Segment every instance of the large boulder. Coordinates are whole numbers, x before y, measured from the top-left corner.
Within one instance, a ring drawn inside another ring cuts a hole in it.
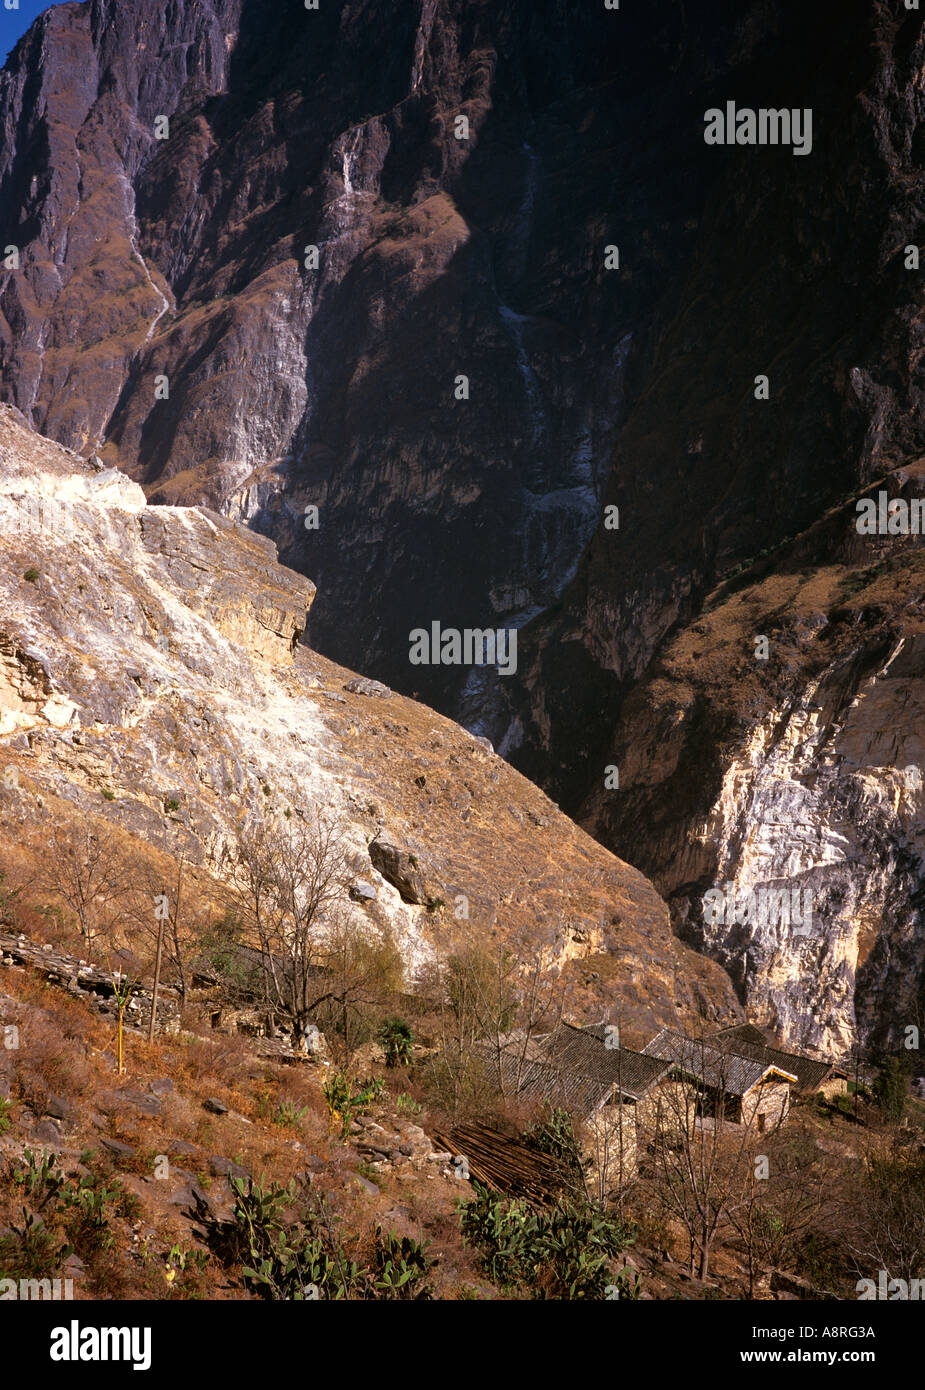
[[[373,865],[385,879],[396,887],[404,901],[412,904],[427,905],[437,896],[428,883],[416,854],[403,849],[391,842],[377,837],[369,846],[369,856]]]

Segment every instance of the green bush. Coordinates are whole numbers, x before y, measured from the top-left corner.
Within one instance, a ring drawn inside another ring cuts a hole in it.
[[[292,1100],[287,1100],[280,1103],[276,1112],[273,1117],[273,1123],[283,1128],[297,1128],[308,1112],[309,1106],[297,1108]]]
[[[407,1236],[398,1237],[392,1232],[383,1232],[381,1225],[376,1232],[374,1274],[374,1290],[381,1299],[409,1301],[431,1299],[431,1294],[424,1282],[436,1262],[427,1255],[427,1244],[422,1244]]]
[[[477,1187],[477,1198],[461,1205],[461,1230],[466,1243],[478,1250],[482,1267],[490,1279],[502,1288],[523,1289],[536,1299],[605,1299],[609,1286],[618,1285],[626,1298],[638,1298],[638,1280],[632,1280],[625,1270],[615,1270],[612,1261],[635,1240],[635,1230],[590,1202],[569,1200],[550,1210],[537,1209],[524,1201],[501,1197]]]
[[[43,1151],[40,1161],[32,1150],[27,1148],[24,1152],[25,1167],[13,1170],[13,1182],[21,1187],[32,1203],[40,1209],[53,1199],[58,1198],[67,1186],[67,1178],[55,1167],[57,1160],[55,1154]]]
[[[385,1061],[388,1068],[412,1065],[413,1053],[414,1032],[406,1021],[398,1017],[384,1019],[379,1029],[377,1036],[385,1051]]]
[[[906,1069],[901,1059],[892,1055],[886,1061],[873,1085],[873,1093],[879,1107],[888,1121],[898,1125],[903,1119],[907,1102],[907,1088]]]
[[[24,1166],[13,1170],[12,1179],[37,1214],[48,1210],[49,1221],[54,1219],[67,1235],[67,1249],[87,1258],[113,1247],[114,1239],[110,1225],[112,1215],[133,1216],[137,1208],[137,1199],[116,1180],[94,1171],[67,1178],[56,1166],[57,1160],[53,1153],[43,1152],[40,1160],[32,1150],[25,1149]],[[31,1218],[20,1233],[20,1244],[27,1240],[35,1250],[53,1239],[48,1233],[48,1241]],[[93,1161],[93,1153],[89,1151],[81,1155],[85,1167]]]
[[[343,1278],[351,1288],[356,1282],[355,1267],[348,1263],[339,1269],[321,1236],[301,1223],[287,1221],[285,1213],[295,1201],[295,1182],[283,1187],[273,1182],[267,1186],[249,1179],[231,1179],[231,1186],[236,1199],[233,1215],[231,1257],[241,1259],[245,1278],[263,1299],[302,1301],[314,1297],[342,1298]]]
[[[569,1114],[566,1110],[554,1108],[547,1103],[545,1115],[525,1135],[527,1143],[538,1150],[558,1160],[570,1191],[579,1198],[587,1198],[585,1174],[592,1161],[583,1155]]]
[[[413,1097],[406,1093],[400,1093],[395,1100],[395,1105],[396,1111],[400,1114],[407,1114],[413,1116],[419,1115],[423,1108],[421,1104],[415,1101]]]
[[[9,1230],[0,1236],[0,1277],[15,1279],[47,1279],[57,1275],[68,1256],[73,1253],[73,1247],[67,1243],[60,1243],[55,1235],[48,1228],[42,1218],[23,1207],[23,1226],[11,1225]]]
[[[294,1181],[287,1185],[255,1183],[252,1179],[232,1179],[231,1186],[236,1199],[232,1220],[212,1232],[226,1261],[243,1263],[243,1276],[261,1298],[272,1300],[333,1300],[356,1299],[417,1300],[431,1298],[425,1282],[434,1263],[422,1245],[408,1237],[400,1237],[377,1226],[372,1267],[361,1266],[347,1254],[336,1223],[321,1198],[312,1210],[298,1197]]]
[[[348,1138],[350,1125],[356,1115],[365,1113],[375,1101],[382,1099],[386,1093],[384,1083],[377,1078],[369,1078],[355,1084],[346,1071],[342,1071],[331,1074],[321,1087],[332,1121],[339,1122],[343,1139]]]

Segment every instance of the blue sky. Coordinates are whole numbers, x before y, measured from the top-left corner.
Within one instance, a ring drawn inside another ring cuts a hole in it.
[[[50,7],[49,0],[19,0],[18,10],[8,10],[6,6],[7,0],[0,0],[0,65],[5,62],[8,53],[38,15]]]

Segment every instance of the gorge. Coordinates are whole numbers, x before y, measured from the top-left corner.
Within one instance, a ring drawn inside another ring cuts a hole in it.
[[[185,576],[184,546],[211,548],[210,524],[286,591],[317,584],[305,635],[312,658],[384,683],[410,722],[418,699],[482,737],[538,788],[591,836],[651,905],[657,964],[644,943],[622,957],[635,1009],[648,972],[664,986],[673,952],[685,963],[684,1009],[747,1012],[790,1044],[832,1055],[896,1047],[905,1027],[925,1024],[925,803],[922,792],[925,634],[920,539],[916,530],[860,531],[861,500],[882,491],[892,508],[913,507],[925,480],[921,273],[905,251],[923,243],[925,122],[921,17],[890,0],[576,6],[564,0],[378,0],[320,5],[224,0],[153,8],[147,0],[87,0],[51,7],[19,41],[0,76],[0,247],[18,247],[19,266],[0,270],[0,376],[11,459],[58,445],[130,479],[139,534]],[[812,933],[789,936],[767,922],[704,921],[703,894],[730,882],[734,893],[813,893]],[[510,632],[517,672],[409,660],[409,632]],[[813,113],[786,145],[708,145],[703,113]],[[130,728],[140,681],[92,695],[92,725]],[[16,591],[2,636],[14,660],[24,641]],[[224,832],[203,818],[202,853],[214,854]],[[293,730],[277,708],[277,756]],[[271,639],[238,613],[234,631]],[[603,902],[590,911],[595,932],[609,927]],[[60,696],[78,705],[76,685],[60,675]]]

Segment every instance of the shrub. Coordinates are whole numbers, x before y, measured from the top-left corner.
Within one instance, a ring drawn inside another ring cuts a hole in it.
[[[25,1167],[13,1170],[13,1180],[29,1198],[33,1204],[41,1208],[52,1199],[58,1197],[66,1185],[66,1179],[60,1171],[55,1169],[56,1155],[43,1150],[41,1160],[37,1160],[35,1153],[27,1148],[24,1152]]]
[[[503,1198],[478,1188],[476,1198],[461,1207],[461,1226],[465,1241],[478,1250],[485,1273],[503,1288],[524,1288],[536,1299],[604,1299],[609,1286],[618,1285],[626,1298],[638,1297],[639,1287],[626,1270],[615,1271],[611,1261],[631,1244],[636,1236],[632,1228],[591,1203],[569,1200],[551,1210],[539,1210],[524,1201]]]
[[[295,1202],[296,1190],[293,1181],[286,1188],[274,1183],[265,1186],[250,1179],[232,1179],[231,1184],[236,1200],[232,1221],[230,1254],[239,1254],[247,1260],[242,1273],[261,1298],[272,1300],[341,1299],[362,1286],[362,1278],[356,1263],[345,1258],[329,1224],[319,1232],[312,1223],[288,1222],[285,1213]]]
[[[308,1112],[308,1106],[297,1108],[292,1100],[287,1100],[280,1103],[273,1117],[273,1122],[281,1127],[296,1128]]]
[[[24,580],[33,583],[37,582],[40,576],[40,570],[34,566],[29,568],[25,571],[23,576]]]
[[[408,1114],[414,1116],[419,1115],[424,1107],[411,1096],[405,1093],[402,1093],[397,1096],[395,1101],[396,1111],[400,1114]]]
[[[431,1294],[424,1281],[436,1262],[427,1255],[427,1247],[408,1236],[397,1237],[392,1231],[383,1233],[381,1226],[376,1231],[374,1266],[374,1288],[381,1298],[393,1300],[430,1300]]]
[[[35,1210],[30,1213],[23,1207],[26,1224],[22,1229],[13,1228],[13,1248],[18,1246],[19,1257],[34,1265],[50,1260],[56,1238],[44,1224],[45,1219],[63,1229],[68,1241],[58,1249],[59,1261],[75,1250],[83,1257],[90,1258],[113,1247],[114,1239],[110,1226],[111,1217],[115,1214],[133,1216],[138,1205],[134,1195],[126,1192],[119,1182],[98,1171],[90,1171],[75,1177],[67,1177],[56,1166],[57,1160],[53,1153],[43,1152],[40,1160],[31,1149],[25,1149],[23,1166],[13,1170],[12,1180]],[[85,1166],[92,1162],[93,1154],[89,1151],[80,1156]]]
[[[398,1017],[392,1017],[384,1020],[378,1031],[378,1039],[384,1048],[386,1067],[391,1068],[399,1066],[411,1066],[413,1059],[414,1032],[406,1021]]]
[[[545,1115],[525,1136],[528,1143],[539,1151],[549,1155],[558,1160],[561,1165],[565,1179],[571,1191],[578,1196],[586,1196],[585,1172],[593,1160],[583,1155],[569,1114],[566,1110],[554,1108],[547,1103]]]
[[[24,1098],[35,1104],[45,1102],[49,1093],[65,1094],[73,1098],[82,1094],[91,1082],[91,1071],[85,1059],[73,1047],[66,1044],[69,1030],[55,1012],[55,1016],[48,1018],[38,1017],[27,1019],[23,1026],[22,1062],[18,1072],[18,1084]]]
[[[380,1100],[385,1094],[384,1084],[377,1078],[370,1078],[355,1085],[346,1071],[339,1071],[329,1076],[322,1087],[331,1120],[340,1124],[342,1138],[346,1139],[349,1134],[350,1125],[356,1115],[365,1113],[374,1101]]]
[[[0,921],[9,921],[14,915],[16,909],[19,905],[21,896],[21,888],[7,886],[7,874],[0,870]]]
[[[109,1186],[95,1175],[88,1176],[83,1175],[76,1186],[65,1192],[64,1206],[70,1209],[67,1215],[67,1229],[75,1249],[85,1255],[112,1248],[115,1239],[110,1227],[111,1208],[115,1208],[122,1195],[121,1185],[116,1182]]]
[[[890,1056],[876,1078],[873,1088],[874,1096],[886,1119],[891,1123],[899,1124],[903,1118],[907,1101],[907,1091],[906,1072],[902,1062],[897,1056]]]
[[[333,1300],[356,1299],[419,1300],[432,1297],[424,1281],[435,1263],[418,1241],[377,1227],[371,1266],[361,1265],[347,1253],[338,1223],[321,1197],[310,1206],[293,1181],[286,1185],[233,1178],[230,1185],[236,1200],[231,1221],[220,1222],[203,1207],[201,1214],[211,1243],[225,1263],[243,1264],[243,1277],[259,1297],[269,1300]]]
[[[165,1257],[164,1279],[171,1296],[179,1294],[195,1297],[201,1296],[201,1277],[210,1258],[210,1252],[203,1250],[185,1250],[180,1243],[174,1243]]]
[[[59,1244],[57,1238],[40,1217],[23,1208],[23,1226],[11,1225],[8,1232],[0,1236],[0,1277],[18,1279],[26,1278],[41,1279],[54,1277],[73,1250],[68,1243]]]

